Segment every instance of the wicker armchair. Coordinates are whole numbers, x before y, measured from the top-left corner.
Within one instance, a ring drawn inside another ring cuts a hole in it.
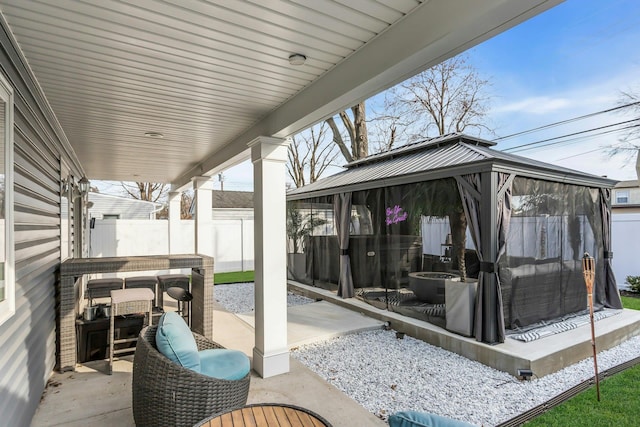
[[[156,350],[155,338],[157,326],[149,326],[141,331],[137,344],[133,367],[133,413],[136,426],[192,426],[202,419],[217,413],[244,406],[247,400],[250,381],[250,373],[240,380],[224,380],[206,376],[180,366],[167,358]],[[193,333],[199,350],[224,347],[200,335]]]

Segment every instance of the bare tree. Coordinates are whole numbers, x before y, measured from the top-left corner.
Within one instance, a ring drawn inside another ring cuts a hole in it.
[[[181,215],[181,219],[192,219],[192,216],[190,212],[191,204],[192,206],[194,196],[192,190],[190,190],[181,192],[181,204],[180,209]]]
[[[402,115],[410,118],[405,121],[412,126],[412,139],[423,138],[429,134],[434,128],[439,136],[454,132],[464,132],[471,128],[481,131],[486,130],[491,132],[490,128],[485,124],[489,99],[485,92],[490,82],[482,78],[473,66],[469,64],[466,56],[462,55],[447,60],[413,77],[401,84],[393,91],[395,99],[390,103],[400,111]]]
[[[193,200],[193,190],[189,190],[181,192],[180,209],[180,219],[192,219],[192,214],[191,216],[190,210]],[[168,219],[169,215],[169,209],[167,204],[165,203],[160,211],[156,212],[156,219]]]
[[[367,126],[366,119],[366,109],[364,101],[359,103],[351,108],[351,115],[346,111],[340,111],[339,116],[344,127],[350,143],[348,147],[345,142],[345,138],[336,123],[333,117],[327,119],[326,122],[332,130],[333,138],[333,142],[339,147],[340,151],[347,162],[351,162],[358,159],[365,157],[369,154]]]
[[[327,127],[325,122],[306,131],[292,137],[292,141],[288,148],[288,156],[287,171],[293,182],[296,187],[300,187],[306,184],[315,182],[334,161],[337,156],[333,145],[327,142]]]
[[[167,184],[161,183],[139,182],[121,182],[121,185],[127,195],[134,199],[155,202],[165,198],[169,188]]]
[[[402,145],[427,137],[434,128],[439,135],[455,132],[463,132],[471,129],[492,131],[486,124],[489,97],[485,93],[490,83],[481,77],[464,55],[460,55],[437,65],[386,91],[384,97],[384,107],[379,111],[374,111],[374,117],[370,120],[366,119],[365,102],[360,103],[348,110],[339,113],[340,122],[345,130],[341,131],[334,117],[326,120],[332,130],[334,143],[338,146],[346,161],[350,162],[367,156],[370,150],[369,137],[374,152],[387,151],[398,145]],[[368,135],[367,123],[372,133]]]
[[[634,121],[629,124],[625,127],[626,132],[623,136],[619,138],[620,143],[611,147],[608,151],[610,157],[621,155],[626,157],[627,162],[630,162],[638,156],[640,162],[640,92],[630,91],[622,92],[618,103],[622,108],[620,111],[624,114],[629,114],[633,115]]]
[[[396,101],[398,96],[396,87],[384,92],[384,100],[380,110],[373,110],[373,118],[367,122],[371,131],[369,143],[372,152],[377,153],[385,152],[390,150],[398,144],[406,144],[416,138],[409,132],[416,127],[416,117],[405,113],[403,106]]]

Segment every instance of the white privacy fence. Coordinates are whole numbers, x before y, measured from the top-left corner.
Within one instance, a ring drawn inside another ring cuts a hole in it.
[[[618,214],[612,215],[612,249],[614,257],[612,263],[618,286],[622,289],[629,288],[625,283],[626,276],[640,276],[640,214],[635,213],[629,214]]]
[[[95,228],[90,230],[91,239],[90,256],[100,257],[119,256],[154,255],[168,254],[168,221],[160,220],[117,220],[95,220]],[[212,231],[214,266],[215,272],[246,271],[254,269],[254,246],[253,219],[214,219],[212,225]],[[640,275],[640,214],[617,214],[612,216],[612,233],[613,267],[619,287],[624,288],[626,275]],[[174,253],[194,253],[194,221],[185,220],[178,223],[181,229],[179,242],[174,242]],[[446,236],[444,230],[440,239],[434,239],[439,244]],[[472,240],[468,237],[468,244]]]
[[[159,255],[169,254],[169,225],[167,220],[130,220],[108,219],[106,220],[95,220],[95,226],[90,231],[90,257],[96,257]],[[214,272],[248,271],[254,269],[254,235],[253,231],[254,223],[251,219],[217,219],[212,222],[213,253],[209,255],[214,257]],[[179,222],[180,231],[178,241],[172,243],[174,254],[187,254],[194,253],[194,221],[184,220]]]

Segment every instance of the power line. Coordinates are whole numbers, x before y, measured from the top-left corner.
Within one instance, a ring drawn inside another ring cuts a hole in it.
[[[608,145],[610,146],[604,146],[597,148],[596,149],[583,152],[569,156],[558,159],[556,159],[556,161],[560,161],[569,159],[599,151],[603,150],[604,149],[612,149],[616,146],[612,145]]]
[[[633,119],[624,121],[576,132],[532,142],[504,149],[505,152],[517,152],[526,151],[535,148],[543,147],[560,144],[568,142],[562,140],[572,136],[582,135],[588,133],[600,130],[631,123],[639,121],[638,119]],[[599,135],[616,132],[633,128],[640,127],[640,124],[633,125],[607,131],[596,135]],[[556,141],[550,144],[543,144],[550,141]],[[591,136],[596,136],[594,135],[588,135]]]
[[[581,120],[599,115],[608,113],[622,109],[634,106],[640,105],[640,101],[636,101],[631,103],[596,112],[591,113],[584,115],[545,125],[512,134],[492,140],[494,142],[500,141],[527,134],[542,130],[561,125],[571,123],[575,121]]]

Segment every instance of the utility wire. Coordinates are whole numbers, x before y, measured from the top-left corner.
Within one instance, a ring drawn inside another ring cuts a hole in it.
[[[557,159],[555,160],[558,161],[566,160],[568,159],[577,157],[606,149],[611,149],[615,148],[615,145],[611,145],[607,146],[603,146],[595,149],[583,152],[569,156]]]
[[[500,141],[527,134],[557,126],[592,117],[599,115],[608,113],[622,109],[634,106],[640,105],[640,101],[636,101],[631,103],[592,113],[588,114],[541,126],[531,129],[519,132],[502,137],[492,140],[492,142]]]
[[[542,144],[548,142],[567,138],[572,136],[581,135],[592,132],[613,127],[631,123],[639,121],[637,118],[629,120],[607,125],[576,132],[542,140],[532,142],[504,149],[505,152],[516,152],[525,151],[534,148],[539,148],[537,146],[545,147],[550,145],[554,145],[562,143],[567,141],[562,141],[541,145]],[[612,130],[606,133],[615,132],[632,128],[640,127],[639,123],[634,125],[628,126]]]

